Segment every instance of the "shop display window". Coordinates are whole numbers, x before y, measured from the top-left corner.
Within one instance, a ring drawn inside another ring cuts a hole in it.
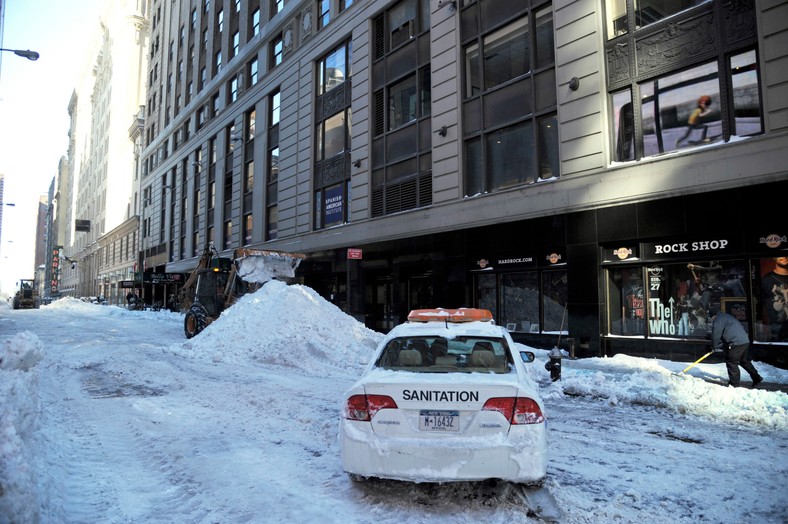
[[[711,332],[709,309],[714,306],[736,317],[745,329],[749,331],[749,307],[746,290],[746,264],[742,261],[699,261],[650,265],[645,267],[614,268],[608,271],[609,335],[702,339],[709,337]]]
[[[539,281],[537,272],[524,272],[520,273],[509,273],[501,275],[501,301],[500,324],[509,327],[511,331],[531,332],[531,325],[538,332],[540,322],[539,317]]]
[[[529,271],[478,275],[476,280],[477,296],[477,307],[490,310],[498,323],[513,332],[543,334],[568,334],[567,291],[567,273],[564,269],[554,271]]]
[[[754,339],[758,342],[765,342],[788,343],[788,256],[755,260],[753,264],[753,276],[754,280],[752,288],[754,293],[753,301],[754,319]]]

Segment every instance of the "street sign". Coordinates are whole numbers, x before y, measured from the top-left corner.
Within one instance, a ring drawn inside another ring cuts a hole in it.
[[[348,248],[347,253],[347,259],[350,260],[360,260],[363,258],[362,255],[362,249],[356,248]]]

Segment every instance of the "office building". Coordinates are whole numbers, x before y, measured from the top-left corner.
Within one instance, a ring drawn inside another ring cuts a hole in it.
[[[785,363],[788,340],[786,281],[772,276],[775,258],[788,254],[788,226],[780,199],[788,188],[788,110],[784,95],[788,79],[788,7],[785,2],[713,1],[360,0],[153,0],[145,120],[140,139],[140,267],[167,280],[144,279],[147,296],[160,300],[195,264],[209,241],[224,253],[241,246],[307,253],[298,279],[376,330],[385,331],[406,319],[407,310],[424,307],[484,306],[521,341],[541,347],[570,346],[580,357],[624,353],[675,359],[697,358],[707,350],[709,308],[718,305],[739,318],[752,335],[755,359]]]

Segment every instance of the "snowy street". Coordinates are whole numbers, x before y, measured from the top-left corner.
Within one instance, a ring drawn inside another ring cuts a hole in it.
[[[341,470],[337,437],[342,394],[360,374],[381,335],[368,330],[305,287],[272,282],[242,300],[196,338],[185,340],[182,313],[134,311],[64,299],[37,310],[14,310],[0,303],[0,523],[285,522],[389,523],[434,521],[499,523],[540,522],[511,485],[504,483],[412,484],[389,481],[352,482]],[[545,402],[549,442],[548,487],[560,505],[565,523],[630,522],[668,523],[725,522],[780,523],[788,521],[788,394],[788,371],[755,361],[767,389],[729,388],[713,383],[728,381],[723,363],[699,364],[685,376],[672,375],[688,364],[628,357],[564,361],[563,380],[552,384],[544,365],[547,353],[536,349],[537,361],[530,366]]]

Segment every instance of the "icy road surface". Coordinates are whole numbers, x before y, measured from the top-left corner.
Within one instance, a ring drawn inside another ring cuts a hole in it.
[[[0,371],[0,392],[4,397],[0,430],[0,522],[89,523],[153,522],[228,523],[288,522],[385,523],[419,522],[511,524],[539,521],[508,484],[468,483],[439,485],[376,481],[354,485],[341,470],[337,437],[342,392],[358,377],[379,335],[364,328],[306,288],[272,283],[245,299],[191,342],[183,339],[182,315],[165,312],[134,312],[70,300],[33,310],[0,309],[0,347],[7,359]],[[546,402],[551,460],[547,485],[563,509],[565,523],[631,522],[668,523],[727,522],[778,523],[788,522],[788,436],[787,395],[783,392],[724,388],[697,378],[669,375],[686,365],[631,358],[564,361],[564,380],[552,385],[544,368],[544,351],[532,368]],[[768,382],[786,384],[787,372],[755,362]],[[27,354],[41,354],[29,371],[8,369],[12,359]],[[699,368],[705,376],[725,376],[721,363]]]

